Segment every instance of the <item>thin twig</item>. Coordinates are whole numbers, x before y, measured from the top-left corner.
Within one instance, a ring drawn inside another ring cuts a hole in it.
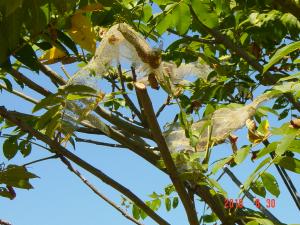
[[[166,100],[158,110],[156,114],[156,118],[158,118],[163,110],[164,110],[166,106],[170,104],[171,97],[169,95]]]
[[[182,182],[179,177],[178,173],[165,140],[161,132],[161,130],[155,115],[152,104],[145,85],[141,83],[135,83],[135,87],[137,92],[141,98],[141,103],[144,109],[145,115],[152,135],[154,139],[157,144],[164,162],[166,166],[167,170],[174,185],[183,204],[187,214],[190,225],[198,225],[198,221],[196,211],[192,200],[189,196]]]
[[[51,70],[51,68],[45,65],[38,61],[38,65],[40,70],[47,76],[48,76],[55,85],[63,85],[64,83],[64,79],[55,72],[56,71]]]
[[[14,69],[10,69],[10,71],[8,71],[14,78],[20,82],[24,83],[27,86],[33,90],[45,96],[47,96],[51,94],[52,93],[48,90],[42,87],[34,82],[30,79],[28,78],[20,72]]]
[[[142,118],[140,111],[139,111],[129,97],[126,93],[125,82],[124,84],[122,69],[121,70],[121,65],[118,65],[118,71],[120,79],[121,86],[122,92],[122,94],[126,102],[129,107],[137,116],[140,120],[141,122],[143,121]]]
[[[38,101],[29,96],[28,96],[21,92],[17,91],[13,89],[11,90],[7,88],[7,86],[1,83],[0,82],[0,87],[6,90],[7,91],[12,93],[30,102],[34,104],[37,104],[38,102]]]
[[[144,225],[132,217],[125,211],[120,207],[117,205],[96,189],[96,187],[89,182],[86,178],[82,176],[80,172],[73,167],[72,165],[65,157],[61,156],[60,158],[63,163],[67,166],[69,170],[73,173],[86,185],[98,196],[114,208],[121,213],[124,217],[128,219],[134,223],[138,225]]]
[[[167,31],[171,33],[181,37],[190,41],[198,42],[200,43],[211,44],[215,44],[216,42],[216,40],[211,40],[198,37],[193,37],[188,35],[184,35],[180,34],[176,31],[172,29],[167,29]]]
[[[65,66],[61,66],[61,68],[63,72],[69,80],[70,78],[71,80],[71,77],[69,73],[68,73],[64,67]]]
[[[103,142],[95,141],[93,140],[80,138],[77,137],[74,139],[78,142],[82,142],[89,143],[93,144],[98,145],[109,147],[120,148],[127,148],[126,146],[118,144],[115,144]]]
[[[58,158],[58,155],[54,154],[56,155],[54,155],[47,157],[42,158],[37,160],[32,161],[28,163],[23,164],[22,166],[25,167],[29,165],[31,165],[39,162],[46,161],[46,160]]]
[[[124,120],[128,120],[127,121],[134,124],[138,126],[142,126],[142,123],[138,122],[139,121],[133,120],[134,119],[128,117],[116,110],[111,110],[111,112],[124,119]]]
[[[30,125],[14,116],[13,112],[6,110],[7,109],[1,105],[0,110],[0,115],[4,118],[18,126],[21,130],[25,132],[30,134],[50,146],[52,150],[56,152],[56,153],[65,157],[72,161],[79,166],[88,171],[95,176],[124,195],[132,201],[140,208],[150,217],[159,224],[164,225],[169,225],[169,223],[162,218],[148,206],[139,198],[135,194],[125,187],[119,183],[108,176],[100,170],[83,160],[81,158],[69,151],[54,140],[50,139],[49,137],[34,129]]]

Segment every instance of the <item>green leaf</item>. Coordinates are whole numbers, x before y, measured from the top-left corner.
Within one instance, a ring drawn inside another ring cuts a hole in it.
[[[43,99],[35,105],[32,111],[33,113],[43,108],[45,108],[49,106],[57,105],[58,104],[60,105],[64,100],[64,99],[56,94],[52,95],[50,95]]]
[[[288,149],[288,148],[294,140],[296,136],[296,134],[294,135],[284,135],[282,139],[280,140],[278,145],[275,151],[277,155],[281,155],[285,153]]]
[[[32,149],[31,143],[28,142],[28,140],[24,140],[22,141],[21,141],[19,145],[20,151],[23,156],[24,157],[28,156],[31,152],[31,147]]]
[[[234,157],[231,156],[226,158],[225,158],[221,160],[220,160],[214,164],[214,165],[211,172],[213,173],[211,174],[214,174],[220,169]]]
[[[0,172],[0,183],[3,183],[7,185],[19,188],[27,189],[31,189],[33,188],[31,184],[29,183],[29,179],[35,178],[39,178],[35,174],[28,172],[26,168],[22,166],[9,165],[4,171]]]
[[[253,179],[255,179],[256,175],[257,172],[264,166],[271,161],[271,158],[269,157],[265,159],[264,159],[250,175],[247,179],[244,184],[243,190],[247,190],[251,183],[252,183]]]
[[[221,193],[223,196],[227,197],[227,193],[217,181],[211,178],[208,178],[208,179],[212,186],[216,188],[220,194]]]
[[[171,202],[170,198],[166,197],[165,200],[165,206],[167,211],[170,211],[171,209]]]
[[[261,225],[274,225],[272,221],[271,223],[271,221],[267,219],[257,218],[252,218]]]
[[[18,149],[17,141],[12,138],[9,138],[5,140],[3,144],[3,153],[5,157],[9,160],[13,158],[17,153]]]
[[[259,225],[259,223],[255,221],[251,221],[246,224],[247,225]]]
[[[77,100],[87,98],[94,96],[95,95],[87,94],[68,94],[66,99],[69,100]]]
[[[175,185],[171,184],[165,187],[165,193],[166,195],[170,195],[171,193],[176,191],[174,186]]]
[[[6,188],[0,187],[0,196],[11,199],[12,199],[16,196],[11,195],[13,194],[9,192]]]
[[[173,200],[172,207],[175,208],[178,206],[179,201],[178,197],[174,197]]]
[[[132,211],[133,217],[137,220],[141,219],[140,218],[140,211],[139,207],[134,204],[132,206]]]
[[[158,18],[158,22],[159,21],[157,25],[156,24],[156,29],[159,35],[162,35],[170,26],[171,28],[171,26],[173,22],[173,18],[172,14],[168,14],[166,15],[162,15],[162,16]]]
[[[264,67],[263,72],[264,73],[271,67],[275,64],[285,56],[296,50],[299,50],[300,48],[300,41],[299,41],[292,43],[283,47],[276,51],[276,52],[269,61]]]
[[[290,151],[300,153],[300,140],[295,140],[291,141],[291,142],[287,150]]]
[[[266,147],[262,149],[257,153],[256,158],[257,159],[261,158],[262,157],[271,152],[275,151],[276,147],[277,149],[278,142],[273,142],[271,143]]]
[[[65,86],[61,89],[59,89],[65,92],[66,93],[70,93],[68,94],[73,93],[95,93],[98,91],[93,88],[85,85],[68,85],[70,86]]]
[[[298,173],[300,174],[300,160],[299,160],[295,158],[290,157],[286,156],[288,157],[283,157],[279,159],[279,160],[274,163],[276,163],[284,168],[293,172]]]
[[[53,137],[54,133],[56,129],[60,123],[61,115],[61,113],[56,113],[48,125],[47,125],[45,134],[50,137]]]
[[[179,34],[185,34],[189,28],[189,27],[191,23],[191,16],[189,6],[183,2],[176,6],[172,12],[173,19],[173,23],[175,26]]]
[[[262,182],[260,180],[256,180],[256,181],[251,183],[250,187],[253,192],[262,197],[265,197],[266,195],[266,191],[265,187],[264,187]]]
[[[191,5],[198,19],[205,25],[210,28],[214,28],[214,27],[218,26],[218,16],[215,11],[213,11],[210,9],[209,2],[196,0],[191,0]]]
[[[150,208],[155,211],[159,209],[161,205],[161,200],[159,199],[154,199],[151,204]]]
[[[271,174],[265,171],[266,172],[264,172],[260,175],[263,183],[266,189],[272,194],[277,197],[279,196],[280,192],[278,184],[274,176]]]
[[[78,55],[78,51],[76,45],[70,37],[63,32],[59,30],[56,30],[58,39],[70,49],[74,52],[75,55]]]
[[[218,219],[217,215],[214,213],[210,214],[212,215],[204,215],[203,217],[203,221],[207,223],[211,223],[217,221]]]
[[[44,114],[39,118],[36,124],[36,128],[39,129],[43,129],[52,119],[60,110],[61,109],[61,105],[57,105],[55,106],[50,109]]]
[[[148,20],[152,17],[153,13],[152,15],[152,9],[151,5],[147,4],[143,7],[143,15],[142,19],[144,22],[148,22]]]
[[[36,72],[38,72],[39,71],[38,60],[34,50],[32,48],[29,44],[25,44],[22,48],[17,51],[14,56],[15,56],[16,59],[28,67],[32,70]]]
[[[248,155],[251,148],[250,146],[245,146],[247,147],[241,148],[241,149],[237,151],[237,153],[234,158],[235,163],[238,164],[239,164],[244,161],[247,156]]]

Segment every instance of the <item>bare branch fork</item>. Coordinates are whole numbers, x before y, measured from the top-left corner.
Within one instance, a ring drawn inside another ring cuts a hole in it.
[[[95,176],[107,184],[123,194],[132,201],[146,213],[150,217],[159,224],[164,225],[169,225],[169,223],[162,218],[157,214],[150,208],[139,198],[135,194],[125,187],[108,176],[100,170],[94,167],[71,152],[62,146],[57,142],[49,138],[49,137],[34,129],[26,123],[14,116],[14,112],[8,111],[4,106],[0,106],[0,115],[4,118],[13,123],[17,125],[22,131],[27,132],[38,139],[47,144],[58,154],[63,156],[72,161],[79,166],[88,171]]]
[[[117,205],[96,189],[96,187],[90,183],[87,179],[83,177],[79,171],[75,169],[72,165],[65,157],[61,156],[60,157],[61,161],[66,165],[69,170],[73,173],[87,186],[99,197],[102,199],[118,211],[126,218],[134,223],[138,225],[144,225],[132,217],[125,211],[120,207]]]

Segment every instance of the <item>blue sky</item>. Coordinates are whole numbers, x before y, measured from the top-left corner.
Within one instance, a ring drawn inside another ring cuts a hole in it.
[[[29,166],[29,170],[38,175],[40,179],[34,179],[32,183],[35,189],[29,191],[18,189],[16,198],[12,201],[4,198],[0,198],[0,219],[6,220],[15,225],[124,225],[133,224],[89,190],[75,175],[71,174],[59,160],[51,160]],[[78,143],[74,152],[134,192],[144,200],[149,200],[148,195],[153,192],[162,193],[165,186],[170,185],[170,179],[154,167],[132,153],[128,150],[111,148]],[[268,209],[282,221],[288,223],[300,223],[299,213],[273,165],[268,171],[278,177],[278,181],[281,188],[281,194],[276,201],[276,208]],[[25,102],[3,90],[0,96],[0,105],[4,105],[10,110],[16,110],[31,114],[32,104]],[[167,213],[163,206],[158,213],[173,225],[188,224],[181,203],[178,208]],[[119,204],[121,200],[120,194],[84,171],[80,170],[85,177],[103,193]],[[46,151],[38,147],[34,147],[30,156],[24,159],[20,154],[9,162],[1,154],[0,162],[15,164],[21,164],[50,155]],[[241,181],[245,181],[248,176],[258,164],[258,162],[252,163],[248,156],[245,163],[232,169]],[[220,181],[230,198],[236,199],[239,190],[226,175]],[[31,79],[51,90],[55,90],[54,86],[49,85],[49,80],[40,74],[24,71]],[[217,159],[231,154],[230,144],[223,144],[214,149],[212,158]],[[150,90],[151,96],[156,110],[164,102],[166,95],[161,91]],[[176,107],[171,107],[159,117],[159,121],[161,125],[173,119],[176,112]],[[239,138],[238,146],[246,145],[246,130],[237,131]],[[289,173],[296,186],[300,188],[300,180],[298,175]],[[281,124],[272,116],[269,123],[277,128]],[[74,65],[66,66],[68,73],[73,74],[77,69]],[[24,92],[40,100],[39,95],[25,88]],[[172,41],[172,37],[164,37],[164,47]],[[156,224],[150,219],[146,219],[145,224],[152,225]],[[201,215],[203,206],[199,204],[198,211]],[[63,74],[59,67],[54,67],[59,74]],[[102,137],[97,137],[97,140],[103,141]],[[0,139],[1,147],[4,139]],[[271,199],[276,197],[266,195]],[[260,198],[263,205],[265,200]]]

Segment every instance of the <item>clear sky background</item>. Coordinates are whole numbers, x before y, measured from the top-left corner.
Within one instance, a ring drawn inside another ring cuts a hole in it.
[[[97,196],[90,190],[58,160],[50,160],[29,166],[29,170],[41,177],[31,181],[35,189],[29,191],[16,188],[17,196],[13,201],[0,197],[0,219],[6,220],[15,225],[125,225],[133,224],[118,212]],[[158,193],[163,193],[164,187],[171,183],[169,178],[154,167],[128,150],[97,146],[89,144],[77,143],[75,153],[131,190],[144,200],[149,200],[148,195],[154,191]],[[284,223],[300,223],[300,214],[277,172],[274,165],[268,171],[277,177],[282,192],[276,202],[276,208],[268,209]],[[5,105],[8,109],[31,113],[33,105],[9,94],[4,90],[0,95],[0,105]],[[24,159],[20,153],[12,160],[8,162],[0,151],[0,162],[7,164],[16,164],[20,165],[50,155],[48,152],[38,147],[33,147],[31,155]],[[160,215],[173,225],[183,225],[188,223],[181,203],[177,209],[166,212],[164,204],[159,211]],[[82,170],[79,171],[104,194],[120,205],[121,199],[121,194]],[[243,164],[231,169],[243,183],[260,161],[252,163],[249,156]],[[239,191],[232,181],[225,175],[220,181],[230,198],[236,199]],[[42,75],[27,71],[22,71],[32,80],[49,89],[54,91],[55,87]],[[229,144],[223,144],[214,149],[212,158],[217,159],[231,154],[231,148]],[[150,90],[151,96],[156,110],[164,102],[166,95],[161,91]],[[175,107],[170,107],[158,118],[161,125],[173,119],[177,111]],[[240,137],[238,143],[239,147],[247,143],[246,130],[241,130],[236,133]],[[299,174],[289,173],[296,187],[300,190],[300,183]],[[270,117],[270,125],[277,128],[280,124],[275,117]],[[25,87],[24,92],[38,99],[42,97]],[[73,74],[77,69],[73,64],[65,67],[69,73]],[[174,36],[164,36],[164,45],[168,46]],[[148,218],[143,223],[150,225],[157,224]],[[197,210],[200,216],[204,207],[200,203]],[[59,67],[55,65],[55,69],[59,74],[63,74]],[[97,140],[101,141],[108,140],[98,135]],[[250,207],[249,201],[245,200],[246,207]],[[266,198],[274,199],[276,198],[268,194]],[[261,202],[265,205],[265,200],[260,197]],[[1,137],[0,147],[4,141]]]

